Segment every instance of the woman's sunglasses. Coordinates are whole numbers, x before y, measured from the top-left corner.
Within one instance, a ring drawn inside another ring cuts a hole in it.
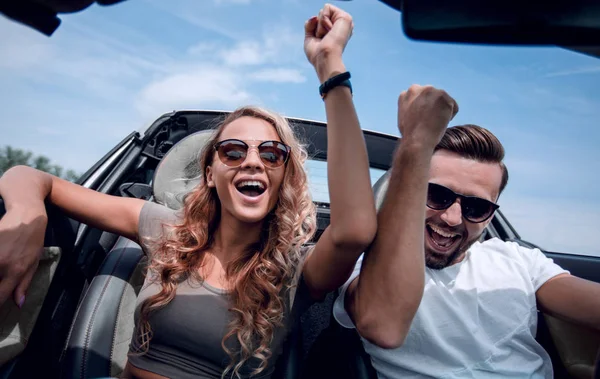
[[[276,168],[285,164],[289,157],[290,147],[278,141],[265,141],[256,146],[254,145],[249,145],[243,141],[236,139],[228,139],[216,143],[214,146],[222,163],[230,167],[239,167],[246,159],[250,147],[256,147],[260,158],[265,167],[270,168]]]
[[[448,208],[454,204],[457,198],[460,198],[460,202],[462,215],[465,219],[473,223],[480,223],[485,221],[490,218],[499,207],[499,205],[485,199],[473,196],[466,196],[458,194],[448,188],[438,184],[430,183],[428,184],[427,206],[434,210],[443,210]]]

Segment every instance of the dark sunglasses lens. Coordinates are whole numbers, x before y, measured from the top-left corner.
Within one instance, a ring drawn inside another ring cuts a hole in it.
[[[484,199],[476,198],[464,198],[462,202],[462,206],[463,216],[468,220],[475,223],[482,222],[486,220],[492,215],[496,208],[493,203]]]
[[[427,202],[427,206],[431,208],[436,210],[440,210],[445,209],[452,205],[456,199],[456,195],[449,189],[437,184],[430,183],[428,187]]]
[[[261,159],[265,165],[272,168],[281,166],[285,163],[287,159],[288,153],[286,146],[281,143],[276,142],[272,141],[268,141],[263,143],[259,146],[259,152]]]
[[[247,154],[247,147],[242,141],[230,140],[226,140],[219,144],[218,149],[218,154],[220,159],[225,165],[233,167],[238,166],[242,163],[245,158]]]

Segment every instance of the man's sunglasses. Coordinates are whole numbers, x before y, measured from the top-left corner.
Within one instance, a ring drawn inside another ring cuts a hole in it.
[[[265,141],[256,146],[254,145],[249,145],[243,141],[236,139],[228,139],[216,143],[214,146],[222,163],[230,167],[238,167],[244,162],[248,154],[249,147],[256,147],[260,158],[265,167],[270,168],[276,168],[282,166],[287,162],[291,148],[283,143],[276,141]]]
[[[462,215],[466,220],[475,223],[480,223],[485,221],[490,218],[500,206],[488,200],[473,196],[466,196],[458,194],[448,188],[438,184],[432,183],[428,184],[427,206],[434,210],[443,210],[448,208],[454,204],[459,197],[460,201]]]

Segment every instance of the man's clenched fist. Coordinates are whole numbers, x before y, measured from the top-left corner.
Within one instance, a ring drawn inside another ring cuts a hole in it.
[[[408,90],[401,93],[398,102],[398,125],[403,140],[420,144],[433,148],[439,143],[449,123],[458,112],[458,106],[455,100],[449,95],[445,91],[429,86],[412,85]]]

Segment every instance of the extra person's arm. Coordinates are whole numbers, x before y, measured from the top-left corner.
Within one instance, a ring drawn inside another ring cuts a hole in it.
[[[536,293],[537,301],[540,309],[544,312],[567,321],[600,330],[600,284],[567,274],[560,274],[549,280],[540,287]]]
[[[0,179],[0,195],[5,203],[6,213],[0,220],[0,304],[4,303],[12,294],[15,303],[20,307],[24,303],[27,290],[37,268],[43,244],[47,220],[45,201],[49,201],[60,208],[70,217],[94,227],[112,232],[137,240],[138,217],[144,203],[142,200],[117,197],[99,193],[26,166],[18,166],[8,170]]]
[[[11,212],[12,208],[28,209],[45,214],[44,202],[46,199],[63,211],[71,218],[96,228],[121,235],[137,241],[137,230],[139,215],[145,201],[133,198],[126,198],[104,194],[67,181],[47,173],[25,166],[17,166],[7,171],[0,180],[0,193],[6,204],[7,212]]]
[[[402,344],[422,298],[424,283],[424,233],[426,198],[430,164],[434,149],[441,138],[449,122],[459,110],[454,100],[444,92],[430,87],[413,86],[399,97],[399,125],[402,137],[394,157],[389,184],[382,206],[378,214],[377,233],[374,243],[364,257],[360,274],[348,287],[345,299],[345,307],[361,336],[382,348],[396,348]]]
[[[349,277],[359,256],[372,241],[376,231],[376,214],[369,172],[369,163],[364,139],[349,88],[342,86],[338,86],[329,91],[324,99],[327,119],[327,172],[330,201],[330,225],[323,233],[303,267],[304,279],[313,297],[319,298],[342,285]],[[314,65],[321,83],[334,76],[346,71],[342,58],[343,49],[352,32],[352,19],[348,13],[330,5],[326,5],[321,13],[322,19],[309,21],[306,26],[307,42],[306,47],[309,58]],[[319,22],[324,28],[324,36],[319,38]]]

